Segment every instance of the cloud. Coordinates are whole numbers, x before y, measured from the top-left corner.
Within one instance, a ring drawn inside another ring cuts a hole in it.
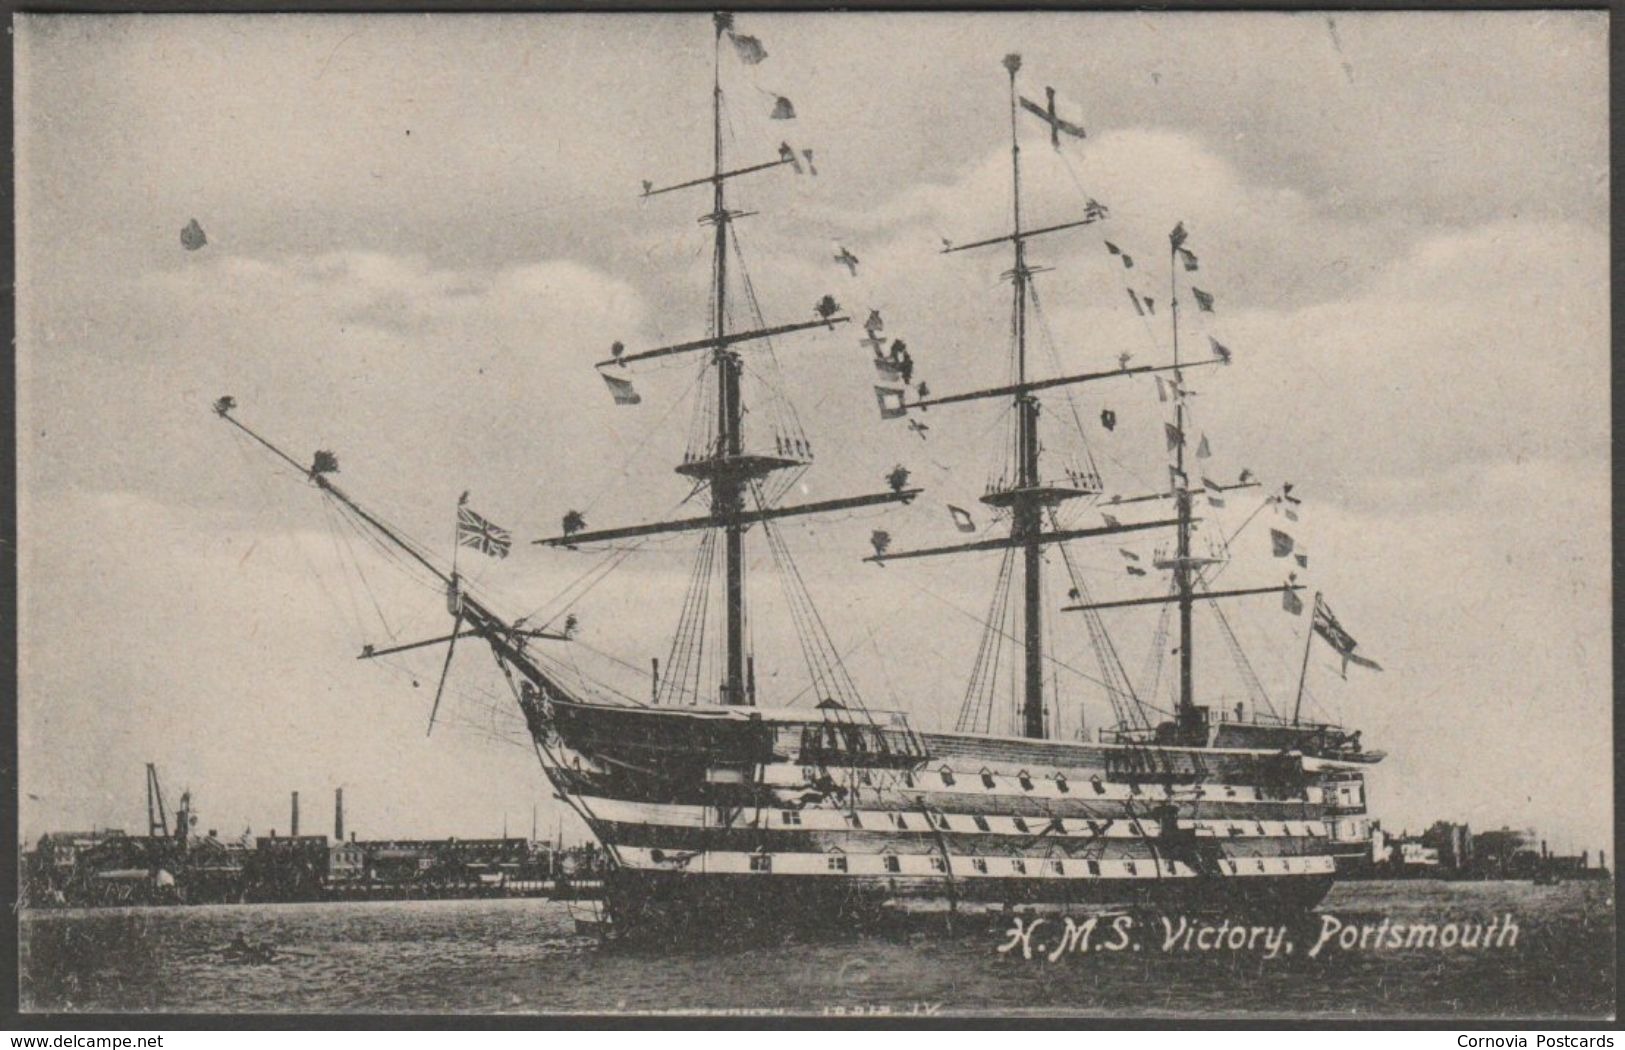
[[[1610,596],[1605,567],[1609,545],[1607,467],[1596,462],[1533,460],[1438,471],[1432,481],[1456,498],[1347,508],[1311,501],[1300,532],[1314,547],[1312,583],[1323,588],[1345,624],[1387,671],[1379,675],[1350,673],[1351,683],[1334,710],[1364,729],[1366,740],[1390,753],[1373,775],[1374,810],[1390,828],[1419,828],[1447,814],[1479,824],[1532,824],[1580,843],[1596,842],[1613,820],[1608,782],[1611,699]],[[1504,776],[1486,780],[1487,770],[1517,770],[1517,791],[1504,790]],[[1319,667],[1315,684],[1321,691],[1340,684]]]
[[[1238,354],[1236,367],[1193,372],[1198,422],[1250,457],[1243,464],[1279,477],[1315,478],[1321,494],[1340,499],[1369,498],[1359,490],[1395,477],[1417,478],[1461,464],[1605,455],[1608,297],[1593,275],[1607,269],[1607,236],[1579,224],[1514,219],[1397,238],[1317,209],[1306,198],[1247,185],[1230,165],[1187,136],[1135,132],[1103,136],[1092,164],[1111,177],[1101,195],[1134,203],[1103,224],[1035,241],[1029,259],[1054,269],[1035,278],[1046,309],[1034,318],[1032,368],[1040,376],[1116,366],[1118,352],[1132,352],[1137,365],[1169,360],[1166,234],[1175,216],[1184,218],[1203,268],[1181,276],[1183,350],[1188,360],[1210,360],[1210,335]],[[811,262],[814,252],[777,255],[767,268],[792,288],[832,282],[856,310],[883,305],[892,333],[906,336],[923,376],[938,393],[1004,382],[1009,297],[998,289],[1008,246],[942,256],[933,231],[966,230],[959,240],[991,235],[1007,226],[1008,157],[993,153],[952,184],[908,191],[869,218],[879,240],[859,243],[865,266],[855,282]],[[1094,430],[1090,441],[1133,465],[1133,476],[1155,477],[1158,442],[1133,428],[1130,407],[1148,405],[1153,383],[1148,379],[1101,384],[1079,391],[1084,403],[1110,402],[1129,425],[1113,436]],[[1081,210],[1078,191],[1062,165],[1032,162],[1027,188],[1054,213],[1032,222],[1064,219]],[[807,363],[825,387],[864,365],[858,351],[842,350]],[[1152,175],[1167,168],[1201,173],[1202,192],[1187,192]],[[933,442],[950,442],[967,409],[946,409],[934,423]],[[1125,292],[1129,286],[1162,304],[1155,319],[1136,318]],[[1217,313],[1195,311],[1188,287],[1193,284],[1217,295]],[[1108,239],[1136,257],[1133,271],[1103,249]]]
[[[1576,458],[1594,462],[1606,457],[1608,314],[1607,289],[1587,276],[1606,269],[1607,239],[1584,228],[1560,224],[1500,223],[1426,238],[1347,299],[1290,312],[1244,311],[1232,320],[1219,316],[1212,325],[1264,380],[1243,386],[1229,373],[1214,379],[1216,419],[1267,447],[1271,436],[1291,428],[1295,452],[1310,469],[1343,488],[1351,478],[1444,475],[1465,462],[1482,466],[1538,458]]]
[[[25,313],[22,325],[26,362],[20,407],[26,425],[25,458],[37,487],[131,488],[185,502],[226,498],[211,446],[199,434],[226,441],[206,409],[215,396],[229,392],[238,398],[244,416],[291,443],[337,448],[347,469],[411,457],[467,484],[483,482],[497,471],[520,471],[549,445],[590,441],[581,413],[529,412],[527,393],[579,403],[608,401],[588,365],[606,350],[612,332],[637,327],[643,306],[634,290],[585,266],[560,259],[486,270],[437,269],[425,259],[358,252],[259,259],[224,254],[187,260],[188,266],[116,278],[89,306]],[[386,496],[407,504],[423,474],[382,476]],[[431,417],[452,442],[425,448],[422,421]]]

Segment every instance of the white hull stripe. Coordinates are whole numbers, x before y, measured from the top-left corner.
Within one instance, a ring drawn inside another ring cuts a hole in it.
[[[1265,799],[1256,787],[1248,785],[1209,784],[1172,787],[1160,784],[1132,784],[1092,779],[1088,773],[1054,771],[1033,769],[1025,781],[1017,774],[990,771],[985,777],[981,770],[950,769],[945,778],[940,764],[910,773],[878,769],[830,769],[827,774],[817,768],[787,763],[771,763],[758,767],[759,782],[771,787],[808,789],[826,774],[844,787],[887,787],[976,795],[999,795],[1021,798],[1104,800],[1179,800],[1255,802],[1304,801],[1317,805],[1325,801],[1320,785],[1306,785],[1306,797],[1290,799]],[[734,771],[714,771],[711,779],[735,782],[747,780]]]
[[[736,875],[859,876],[945,878],[950,872],[954,879],[1124,879],[1143,880],[1195,878],[1197,873],[1183,862],[1166,860],[1092,860],[1065,858],[1027,858],[950,856],[945,864],[940,854],[850,854],[834,851],[823,853],[752,853],[740,851],[683,851],[638,847],[617,847],[615,853],[622,865],[633,870],[678,872],[699,875]],[[1232,859],[1221,862],[1221,874],[1228,878],[1331,875],[1335,872],[1335,860],[1329,856]]]
[[[730,824],[724,821],[718,808],[691,804],[647,803],[582,796],[578,800],[593,817],[604,822],[693,829],[753,828],[767,830],[833,832],[849,831],[906,832],[942,831],[957,834],[1036,835],[1048,829],[1054,819],[1046,815],[1008,816],[931,813],[932,826],[922,811],[849,810],[826,808],[786,809],[748,808],[738,811]],[[1181,820],[1179,828],[1193,830],[1201,838],[1325,838],[1325,822],[1306,820]],[[1161,833],[1156,821],[1146,819],[1096,818],[1097,833],[1083,817],[1060,818],[1066,836],[1119,839],[1155,838]],[[1050,830],[1045,838],[1056,837],[1058,832]]]

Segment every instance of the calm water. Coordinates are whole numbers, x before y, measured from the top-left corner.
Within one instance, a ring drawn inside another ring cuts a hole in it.
[[[36,912],[24,915],[21,977],[23,1009],[122,1012],[505,1013],[715,1010],[825,1012],[1044,1013],[1143,1015],[1198,1012],[1238,1016],[1337,1014],[1346,1017],[1608,1015],[1615,1001],[1612,884],[1423,883],[1340,884],[1320,910],[1344,922],[1482,922],[1510,913],[1519,929],[1516,947],[1307,952],[1323,928],[1320,917],[1287,933],[1295,952],[1265,959],[1265,950],[1165,951],[1161,923],[1134,930],[1140,950],[1099,951],[1099,943],[1117,940],[1100,930],[1094,950],[1048,959],[1062,925],[1054,920],[1032,936],[1033,959],[996,950],[1007,941],[1005,923],[973,931],[854,936],[835,943],[784,942],[723,949],[627,948],[577,936],[566,904],[539,900],[354,903]],[[270,964],[227,964],[220,951],[240,931],[286,953]]]

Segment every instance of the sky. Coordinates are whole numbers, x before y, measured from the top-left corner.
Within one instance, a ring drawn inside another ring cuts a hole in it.
[[[591,367],[618,340],[635,350],[705,334],[709,256],[703,191],[638,199],[642,179],[665,186],[709,171],[712,32],[707,15],[20,16],[16,28],[21,825],[25,836],[75,826],[143,826],[144,763],[156,762],[170,798],[190,787],[205,831],[287,830],[289,790],[302,792],[306,830],[329,830],[331,789],[345,787],[348,826],[364,836],[529,833],[582,835],[552,798],[490,658],[459,647],[437,728],[425,733],[442,652],[358,662],[360,648],[444,631],[445,600],[394,570],[303,481],[213,417],[210,402],[230,393],[242,419],[296,455],[336,450],[345,488],[444,559],[458,495],[516,534],[513,557],[459,566],[508,615],[579,616],[580,640],[551,658],[641,696],[651,656],[666,659],[694,552],[692,535],[645,544],[585,593],[565,590],[602,556],[532,546],[574,508],[598,528],[666,515],[689,493],[676,474],[701,363],[683,357],[632,371],[643,403],[616,407]],[[878,308],[937,394],[1006,382],[1010,371],[1008,253],[939,249],[1006,232],[1011,217],[1007,52],[1021,53],[1020,92],[1040,99],[1046,85],[1089,137],[1054,150],[1036,120],[1021,116],[1024,221],[1074,220],[1091,198],[1109,207],[1106,222],[1037,240],[1032,373],[1050,375],[1170,361],[1167,231],[1183,221],[1201,269],[1178,275],[1185,360],[1221,340],[1234,364],[1191,370],[1192,433],[1211,439],[1201,472],[1225,482],[1250,469],[1266,486],[1204,512],[1198,547],[1228,540],[1225,586],[1281,584],[1268,529],[1289,531],[1311,562],[1300,574],[1385,670],[1340,675],[1325,646],[1309,648],[1307,713],[1344,721],[1389,757],[1370,774],[1372,812],[1394,831],[1448,820],[1536,827],[1561,850],[1607,848],[1612,829],[1606,18],[1586,12],[1336,14],[740,14],[769,55],[755,66],[721,53],[729,164],[773,160],[781,142],[814,151],[816,176],[779,169],[730,184],[750,286],[768,323],[803,320],[826,293],[859,318]],[[925,438],[877,417],[861,334],[854,325],[747,350],[747,438],[768,434],[773,405],[791,401],[818,457],[789,499],[876,492],[895,463],[927,490],[912,506],[793,521],[781,530],[868,705],[904,711],[924,729],[954,726],[998,571],[998,553],[864,566],[874,528],[900,548],[955,542],[950,503],[997,533],[978,497],[1000,468],[1009,413],[992,401],[929,411]],[[1166,409],[1148,377],[1084,385],[1044,401],[1046,462],[1095,464],[1110,494],[1159,488]],[[1232,602],[1225,613],[1272,705],[1289,710],[1298,689],[1307,622],[1269,597]],[[766,548],[753,536],[750,608],[762,703],[810,702],[805,672]],[[1096,655],[1074,613],[1049,614],[1052,718],[1067,737],[1108,724]],[[1149,703],[1170,703],[1156,608],[1107,614],[1120,658]],[[1121,551],[1150,556],[1167,537],[1151,532],[1070,552],[1096,599],[1144,596]],[[1198,700],[1218,708],[1253,698],[1214,618],[1197,617]],[[1304,501],[1298,523],[1261,502],[1289,480]],[[1067,585],[1052,550],[1046,607],[1061,605]],[[178,233],[194,217],[210,243],[187,252]],[[1137,318],[1125,287],[1158,302],[1155,317]],[[1100,525],[1098,509],[1073,504],[1065,524]],[[1191,284],[1215,295],[1213,314],[1192,309]],[[1004,680],[992,729],[1011,731]],[[833,261],[842,246],[861,259],[855,276]],[[796,119],[769,119],[781,95]]]

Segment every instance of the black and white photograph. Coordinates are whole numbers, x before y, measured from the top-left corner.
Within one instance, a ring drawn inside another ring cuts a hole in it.
[[[15,235],[17,1017],[262,1022],[436,1016],[538,1027],[580,1017],[946,1023],[1606,1025],[1616,1014],[1611,428],[1609,13],[1604,10],[688,11],[13,15]]]

